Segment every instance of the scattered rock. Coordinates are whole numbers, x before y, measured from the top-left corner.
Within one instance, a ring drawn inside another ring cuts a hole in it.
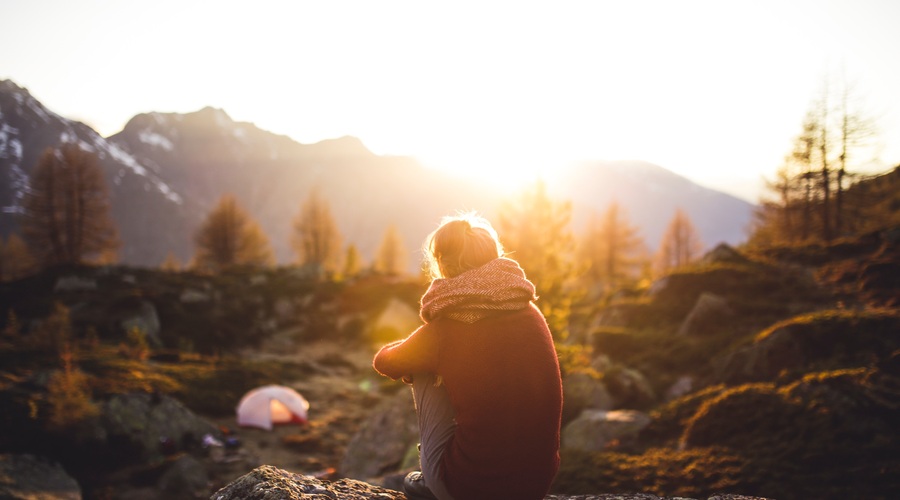
[[[154,348],[159,348],[163,346],[159,336],[160,332],[160,323],[156,308],[153,304],[147,301],[140,301],[128,317],[120,321],[120,326],[126,333],[136,327],[143,332],[149,345]]]
[[[665,394],[665,401],[671,401],[677,399],[690,393],[694,388],[694,378],[687,375],[685,375],[678,378],[667,390]]]
[[[806,359],[803,343],[795,337],[789,326],[773,332],[765,339],[734,351],[728,352],[713,359],[711,363],[716,372],[715,380],[732,383],[736,383],[765,380],[775,377],[784,368],[802,366]]]
[[[655,403],[657,398],[655,392],[644,375],[639,370],[621,366],[617,366],[604,373],[604,382],[605,386],[613,398],[614,408],[635,408],[639,409],[648,407]]]
[[[384,401],[375,408],[371,416],[361,426],[348,445],[339,469],[340,474],[345,477],[364,480],[383,475],[400,467],[409,447],[418,441],[418,425],[411,393],[407,390],[402,390],[394,396]]]
[[[628,326],[635,314],[640,314],[641,306],[636,304],[624,303],[619,304],[613,304],[604,308],[600,314],[596,318],[591,325],[593,329],[608,327],[619,327]]]
[[[211,297],[209,293],[193,289],[185,289],[181,294],[179,299],[182,303],[186,304],[197,303],[202,303],[211,301]]]
[[[288,472],[268,465],[264,465],[237,479],[212,495],[209,500],[324,500],[328,499],[351,500],[375,499],[382,500],[406,500],[405,494],[352,479],[342,479],[334,482],[324,481],[308,476]]]
[[[382,338],[382,336],[390,336],[390,334],[379,335],[379,332],[396,332],[404,336],[411,332],[421,325],[421,321],[418,311],[406,303],[394,297],[390,299],[387,305],[382,312],[376,319],[372,328],[377,338]]]
[[[64,292],[85,291],[90,291],[97,290],[97,281],[93,279],[76,276],[61,276],[57,281],[54,287],[54,293]]]
[[[648,295],[652,297],[658,295],[664,291],[668,287],[670,280],[670,276],[665,276],[652,282],[650,286],[647,291]]]
[[[273,306],[273,312],[278,322],[284,324],[296,318],[296,308],[292,300],[282,297],[276,300]]]
[[[209,477],[205,466],[198,460],[190,455],[183,454],[172,463],[161,476],[158,482],[158,489],[166,494],[166,498],[174,500],[179,499],[185,499],[202,498],[210,493]]]
[[[703,292],[698,298],[694,306],[680,326],[677,332],[678,335],[699,335],[713,332],[732,316],[733,312],[726,299],[713,293]]]
[[[160,449],[161,439],[170,439],[177,450],[186,450],[200,445],[204,435],[209,434],[219,437],[220,431],[213,424],[197,416],[173,398],[163,395],[139,393],[115,395],[103,405],[101,423],[110,442],[123,443],[136,451],[137,457],[145,461],[160,459],[163,453]]]
[[[370,499],[387,500],[408,500],[404,493],[351,479],[343,479],[335,481],[325,481],[309,476],[292,473],[265,464],[239,478],[210,496],[210,500],[366,500]],[[670,498],[647,494],[636,493],[632,494],[564,495],[547,495],[544,500],[694,500],[686,498]],[[759,497],[753,497],[729,494],[717,494],[708,500],[769,500]]]
[[[719,263],[738,263],[740,264],[750,262],[747,258],[731,246],[725,243],[721,243],[708,252],[702,257],[701,261],[706,264]]]
[[[633,410],[604,411],[587,409],[579,417],[564,427],[562,434],[562,448],[589,451],[602,451],[610,441],[630,438],[635,436],[651,422],[651,418],[645,413]]]
[[[81,500],[82,496],[79,484],[57,463],[32,455],[2,454],[0,458],[0,498],[15,500]]]
[[[575,373],[566,377],[563,381],[563,409],[562,422],[566,423],[576,418],[584,409],[612,410],[613,406],[613,400],[603,383],[596,378],[584,373]]]
[[[600,373],[606,373],[614,368],[614,364],[609,356],[604,354],[602,354],[597,356],[592,360],[591,367]]]

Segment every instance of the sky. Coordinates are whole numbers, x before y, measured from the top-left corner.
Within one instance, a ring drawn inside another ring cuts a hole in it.
[[[861,157],[872,161],[860,168],[876,171],[900,164],[900,29],[900,2],[895,0],[617,1],[340,1],[206,1],[0,0],[0,79],[10,78],[59,115],[85,122],[106,137],[120,131],[132,116],[144,112],[192,112],[208,106],[224,109],[232,118],[307,143],[352,134],[377,154],[414,155],[425,164],[489,182],[512,183],[537,176],[549,179],[561,164],[583,160],[644,160],[706,185],[756,202],[764,177],[772,177],[800,131],[803,117],[828,80],[852,83],[859,110],[874,120],[880,133]]]

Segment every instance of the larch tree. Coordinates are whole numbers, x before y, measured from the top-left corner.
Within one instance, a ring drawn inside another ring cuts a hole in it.
[[[31,178],[30,188],[25,197],[22,224],[23,236],[39,262],[45,266],[61,264],[79,264],[103,257],[107,258],[119,246],[116,229],[110,217],[110,204],[106,185],[95,155],[72,143],[66,143],[56,148],[48,148],[42,153]]]
[[[819,185],[821,189],[822,197],[820,205],[821,239],[826,242],[830,242],[833,236],[832,230],[831,181],[832,166],[831,159],[833,145],[831,140],[833,134],[830,121],[831,106],[828,83],[826,81],[819,99],[815,101],[812,111],[816,128],[816,157],[819,170]]]
[[[845,180],[857,176],[849,170],[853,162],[867,161],[866,150],[871,147],[871,140],[875,133],[874,121],[864,112],[852,87],[843,81],[836,85],[825,84],[819,96],[812,102],[803,122],[801,133],[795,138],[793,150],[777,173],[775,181],[767,182],[771,195],[761,200],[760,207],[756,212],[750,242],[757,245],[819,241],[827,242],[837,237],[852,233],[859,219],[850,213],[860,207],[847,206]]]
[[[197,268],[216,272],[239,266],[267,266],[274,263],[274,257],[267,237],[257,222],[252,219],[238,203],[233,195],[224,195],[199,228],[195,239],[196,249],[193,263]]]
[[[562,340],[568,336],[568,322],[572,304],[579,292],[573,285],[577,274],[574,262],[575,240],[570,226],[571,216],[571,203],[567,201],[557,201],[550,197],[543,182],[539,181],[522,191],[518,197],[508,200],[501,205],[497,227],[502,244],[511,257],[519,263],[535,286],[540,299],[537,303],[548,321],[555,338]]]
[[[178,272],[182,270],[183,266],[181,262],[178,258],[174,253],[174,252],[169,251],[165,259],[160,265],[160,270],[166,272]]]
[[[354,244],[350,244],[347,248],[344,260],[342,275],[346,278],[351,278],[356,276],[361,272],[363,265],[362,257],[358,249]]]
[[[601,285],[605,291],[613,290],[639,275],[642,262],[642,255],[646,253],[646,248],[637,228],[630,224],[618,203],[612,202],[600,218],[592,214],[582,241],[580,256],[590,265],[585,274],[589,281],[595,285]]]
[[[669,224],[661,242],[657,257],[657,270],[661,274],[690,263],[699,257],[703,249],[703,245],[693,224],[683,210],[678,209]]]
[[[35,260],[23,239],[17,234],[13,233],[6,239],[5,245],[0,238],[0,281],[12,281],[29,275],[37,270],[38,264]]]
[[[748,243],[754,246],[768,246],[790,242],[798,238],[799,215],[797,210],[799,199],[794,192],[795,186],[790,170],[791,164],[788,159],[776,172],[776,178],[772,180],[766,180],[765,186],[772,196],[761,196],[758,204],[753,213]]]
[[[399,276],[406,273],[407,255],[403,241],[398,229],[395,225],[391,224],[387,228],[377,251],[374,266],[375,270],[382,273],[393,276]]]
[[[842,236],[848,229],[855,229],[846,227],[847,216],[844,196],[845,194],[844,179],[849,176],[854,176],[847,167],[853,161],[866,160],[864,151],[870,147],[872,140],[877,134],[877,128],[874,118],[862,110],[861,98],[856,93],[853,85],[844,80],[840,93],[840,101],[838,105],[838,123],[836,127],[839,135],[837,139],[839,151],[837,162],[835,206],[835,231],[838,236]]]
[[[302,205],[293,222],[292,245],[301,265],[315,265],[326,271],[334,272],[338,270],[341,254],[341,237],[327,201],[320,194],[318,190],[314,188]]]

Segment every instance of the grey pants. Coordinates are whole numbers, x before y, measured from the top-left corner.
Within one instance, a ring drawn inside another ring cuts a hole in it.
[[[436,377],[432,374],[414,374],[413,379],[412,390],[418,419],[420,438],[420,466],[427,485],[439,500],[453,500],[439,475],[440,463],[447,442],[454,432],[456,424],[454,419],[455,415],[446,388],[442,385],[436,386]]]

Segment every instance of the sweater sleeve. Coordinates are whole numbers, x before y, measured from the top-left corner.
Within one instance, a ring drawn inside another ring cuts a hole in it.
[[[404,340],[399,340],[385,345],[375,356],[373,363],[374,369],[379,373],[395,380],[405,376],[417,373],[437,373],[438,343],[437,335],[427,323],[419,328]]]

